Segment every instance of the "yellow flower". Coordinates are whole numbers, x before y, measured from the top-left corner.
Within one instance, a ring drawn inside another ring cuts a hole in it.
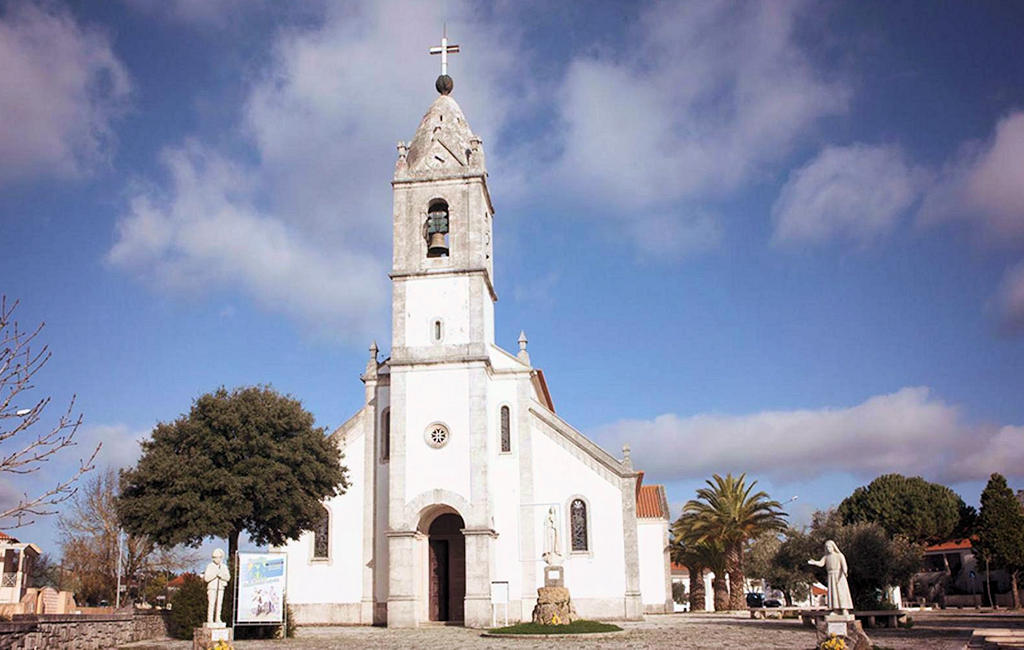
[[[822,642],[820,646],[820,650],[846,650],[846,644],[843,638],[831,634],[828,639]]]

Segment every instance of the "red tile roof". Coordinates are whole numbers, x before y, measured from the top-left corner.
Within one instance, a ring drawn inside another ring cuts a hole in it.
[[[0,531],[0,541],[10,541],[16,543],[20,541],[16,538]]]
[[[674,575],[688,574],[689,572],[688,568],[684,565],[674,562],[672,562],[670,572]]]
[[[663,485],[641,485],[637,493],[637,517],[642,518],[656,518],[669,519],[666,493]]]
[[[960,550],[970,550],[972,546],[970,539],[955,539],[926,547],[924,552],[940,552]]]

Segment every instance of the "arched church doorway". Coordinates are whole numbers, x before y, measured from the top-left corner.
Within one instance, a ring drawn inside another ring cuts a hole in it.
[[[466,525],[459,514],[445,513],[435,518],[431,523],[428,530],[428,607],[429,621],[464,621],[465,577],[465,539],[461,531]]]

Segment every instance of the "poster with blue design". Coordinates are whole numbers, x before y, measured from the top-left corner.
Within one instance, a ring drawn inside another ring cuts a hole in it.
[[[239,579],[236,624],[282,624],[284,620],[284,601],[286,574],[286,558],[284,553],[248,553],[238,552],[238,571]]]

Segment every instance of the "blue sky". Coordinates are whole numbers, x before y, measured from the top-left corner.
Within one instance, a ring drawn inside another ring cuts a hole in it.
[[[37,395],[53,395],[50,419],[74,394],[85,419],[79,447],[25,480],[4,479],[3,498],[45,488],[100,440],[102,465],[123,466],[137,458],[137,440],[216,387],[266,383],[301,399],[323,427],[336,427],[360,406],[360,375],[371,339],[389,348],[390,182],[398,140],[408,140],[433,97],[438,61],[425,53],[439,38],[443,20],[462,51],[450,59],[455,95],[485,147],[494,202],[498,343],[509,350],[523,328],[534,364],[544,369],[559,414],[614,453],[627,441],[648,482],[665,482],[675,511],[711,472],[746,471],[777,498],[800,497],[790,510],[799,522],[885,471],[919,475],[951,485],[974,504],[989,472],[1001,471],[1024,488],[1024,72],[1019,60],[1024,11],[1018,3],[456,3],[266,3],[229,0],[0,3],[0,292],[22,301],[16,315],[24,327],[46,321],[43,338],[55,355],[37,382]],[[58,538],[52,518],[17,533],[55,552]]]

